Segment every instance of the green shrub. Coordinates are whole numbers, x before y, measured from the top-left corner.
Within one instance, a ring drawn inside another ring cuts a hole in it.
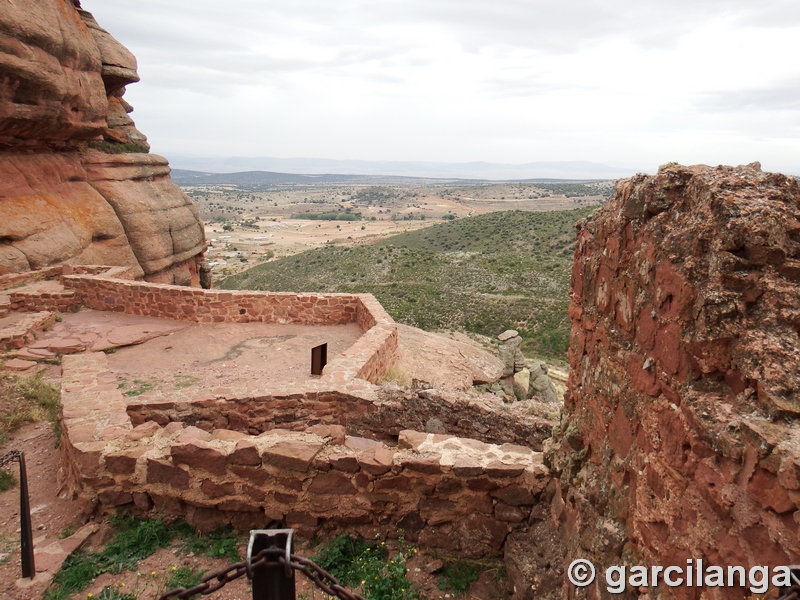
[[[479,570],[478,566],[470,562],[458,560],[446,563],[439,578],[439,589],[454,591],[457,597],[460,592],[466,591],[472,583],[478,579],[479,575]]]
[[[0,492],[3,492],[14,487],[17,484],[16,479],[12,472],[7,470],[0,470]]]
[[[240,542],[239,534],[229,526],[207,533],[200,533],[185,522],[180,522],[173,528],[182,542],[182,552],[203,555],[215,558],[223,558],[233,562],[237,562],[242,559],[239,552]]]
[[[153,554],[158,548],[168,546],[172,538],[172,532],[160,519],[152,521],[143,520],[130,516],[119,516],[110,520],[117,530],[109,544],[101,552],[90,552],[79,550],[69,555],[44,595],[44,600],[64,600],[87,586],[98,576],[103,573],[119,573],[125,570],[134,569],[139,561]]]
[[[345,533],[323,546],[312,559],[321,567],[337,578],[342,585],[360,589],[367,600],[409,600],[419,598],[406,576],[406,553],[402,551],[390,557],[385,543],[377,540],[368,542],[362,538]]]

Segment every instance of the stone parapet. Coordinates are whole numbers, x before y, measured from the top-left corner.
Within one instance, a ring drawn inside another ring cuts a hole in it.
[[[61,265],[37,270],[18,273],[8,273],[0,275],[0,290],[5,290],[35,282],[53,278],[61,277],[63,269]]]
[[[330,361],[322,374],[336,384],[343,385],[355,377],[377,384],[393,364],[397,343],[397,331],[395,322],[371,294],[328,294],[210,290],[116,278],[116,273],[98,275],[90,274],[75,274],[62,276],[63,285],[77,294],[80,305],[97,310],[123,312],[127,314],[205,323],[246,323],[251,322],[284,324],[327,325],[357,323],[364,333],[352,347]]]
[[[151,511],[183,517],[205,529],[230,523],[240,528],[262,527],[272,519],[281,520],[310,536],[320,528],[393,531],[401,527],[409,538],[426,546],[455,551],[470,557],[499,556],[508,533],[526,522],[550,478],[540,453],[513,444],[494,445],[454,436],[401,431],[396,445],[346,434],[344,426],[319,424],[300,431],[274,429],[255,435],[219,428],[208,431],[176,421],[162,423],[137,419],[135,409],[129,411],[102,352],[65,357],[62,385],[63,435],[61,447],[68,482],[73,492],[84,497],[93,511],[123,507],[140,512]],[[340,398],[319,396],[315,400],[318,410],[326,404],[335,412]]]

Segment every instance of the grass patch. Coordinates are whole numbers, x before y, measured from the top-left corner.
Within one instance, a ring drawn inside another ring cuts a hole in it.
[[[172,572],[171,576],[165,583],[165,589],[170,590],[178,588],[190,588],[198,584],[206,571],[204,570],[197,570],[191,567],[172,567]]]
[[[62,530],[59,534],[59,539],[65,539],[71,536],[77,532],[78,526],[74,523],[68,523]]]
[[[98,600],[137,600],[135,595],[130,593],[124,593],[120,588],[113,586],[106,586],[95,598]]]
[[[402,369],[393,365],[387,371],[381,381],[385,383],[392,382],[402,386],[410,386],[412,382],[411,377]]]
[[[168,527],[161,519],[150,521],[127,515],[114,517],[110,519],[116,531],[112,539],[101,552],[76,551],[67,558],[43,596],[43,600],[66,600],[82,590],[103,573],[115,574],[128,570],[135,570],[139,562],[156,552],[160,548],[168,547],[176,536],[182,540],[182,551],[237,562],[241,559],[238,550],[240,537],[232,528],[228,527],[206,534],[199,533],[183,521]],[[166,589],[195,586],[204,573],[185,567],[173,567],[170,579],[165,583]],[[108,600],[124,600],[135,599],[135,595],[122,593],[120,587],[108,586],[96,597]]]
[[[17,482],[15,477],[11,471],[5,470],[0,470],[0,492],[6,491],[14,487]]]
[[[6,554],[5,558],[0,559],[0,564],[4,564],[10,561],[14,558],[14,550],[19,548],[19,540],[17,536],[13,536],[6,534],[0,534],[0,554]]]
[[[307,292],[373,293],[395,320],[427,330],[445,329],[472,332],[493,337],[509,328],[517,329],[523,338],[523,350],[528,357],[538,356],[553,362],[565,362],[569,337],[568,298],[575,238],[575,223],[591,214],[596,206],[567,211],[543,212],[511,211],[492,213],[435,225],[427,228],[390,237],[377,243],[354,247],[328,246],[259,265],[221,281],[220,288]]]
[[[122,394],[127,397],[135,397],[143,394],[155,388],[155,383],[144,380],[134,379],[132,383],[133,387],[127,391],[123,391]],[[126,379],[122,378],[118,386],[119,389],[124,389],[129,386]]]
[[[184,389],[196,384],[200,382],[200,379],[198,377],[185,375],[176,375],[175,377],[176,381],[174,387],[177,389]]]
[[[5,443],[9,434],[13,432],[26,423],[42,421],[51,421],[57,442],[60,432],[60,421],[59,392],[57,388],[42,379],[41,375],[30,377],[23,377],[11,375],[0,375],[0,445]]]
[[[56,574],[51,585],[44,594],[44,600],[64,600],[87,586],[98,576],[103,573],[119,573],[125,570],[135,569],[138,562],[152,554],[159,548],[168,546],[172,539],[172,531],[160,520],[148,521],[129,516],[113,517],[112,524],[118,529],[109,543],[101,552],[76,551],[65,560],[60,571]]]
[[[346,533],[323,545],[312,559],[321,567],[336,577],[342,585],[359,589],[368,600],[407,600],[420,598],[406,575],[406,560],[413,551],[401,550],[391,558],[384,542],[370,541]],[[404,546],[401,539],[401,548]]]
[[[180,522],[173,528],[181,540],[183,552],[212,557],[226,559],[233,563],[242,560],[239,552],[240,542],[240,536],[230,525],[208,533],[200,533],[185,522]]]
[[[446,563],[439,578],[438,588],[442,590],[450,590],[454,592],[456,596],[468,589],[471,584],[479,578],[480,570],[476,564],[466,561],[458,560]]]

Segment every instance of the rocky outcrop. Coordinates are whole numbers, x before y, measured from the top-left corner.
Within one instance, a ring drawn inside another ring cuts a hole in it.
[[[703,559],[706,565],[774,566],[800,563],[800,428],[797,423],[800,412],[800,188],[794,178],[762,172],[758,164],[740,167],[666,166],[654,176],[641,175],[619,182],[614,197],[588,221],[579,226],[572,280],[570,360],[572,369],[562,422],[547,455],[560,480],[550,509],[566,536],[569,558],[593,558],[600,573],[612,564],[686,565],[688,559]],[[662,589],[666,596],[698,599],[699,589],[683,587]],[[741,588],[715,588],[719,598],[742,598]],[[591,597],[610,597],[603,584],[587,588]]]
[[[455,340],[398,323],[398,340],[397,367],[408,381],[400,381],[408,385],[413,379],[424,381],[432,387],[443,388],[453,388],[464,391],[475,385],[494,383],[500,378],[504,365],[494,356],[476,345]]]
[[[0,11],[0,228],[0,274],[33,270],[59,263],[133,266],[147,281],[199,285],[195,258],[204,248],[204,233],[197,211],[190,199],[170,180],[167,160],[149,153],[149,144],[128,115],[133,109],[123,100],[126,85],[138,81],[135,57],[95,22],[94,17],[65,0],[31,0],[10,4]]]
[[[560,400],[556,389],[548,374],[548,365],[543,361],[532,361],[530,368],[527,367],[514,375],[514,384],[515,394],[521,399],[530,399],[535,397],[543,402],[551,404],[558,404]]]

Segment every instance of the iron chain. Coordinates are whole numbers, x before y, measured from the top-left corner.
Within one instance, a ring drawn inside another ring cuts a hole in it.
[[[800,585],[794,585],[784,594],[777,600],[800,600]]]
[[[190,588],[178,588],[160,595],[159,600],[166,600],[173,598],[180,600],[185,600],[195,595],[207,595],[219,590],[230,582],[236,580],[247,573],[247,561],[242,561],[204,576],[197,585]],[[330,596],[345,600],[367,600],[361,595],[350,591],[342,587],[336,578],[309,559],[291,554],[288,566],[301,573],[313,582],[317,587]],[[251,566],[252,570],[273,566],[286,567],[286,550],[275,548],[269,548],[261,551],[254,557]]]
[[[0,458],[0,468],[3,468],[10,463],[18,461],[22,453],[20,450],[11,450],[1,457]]]

